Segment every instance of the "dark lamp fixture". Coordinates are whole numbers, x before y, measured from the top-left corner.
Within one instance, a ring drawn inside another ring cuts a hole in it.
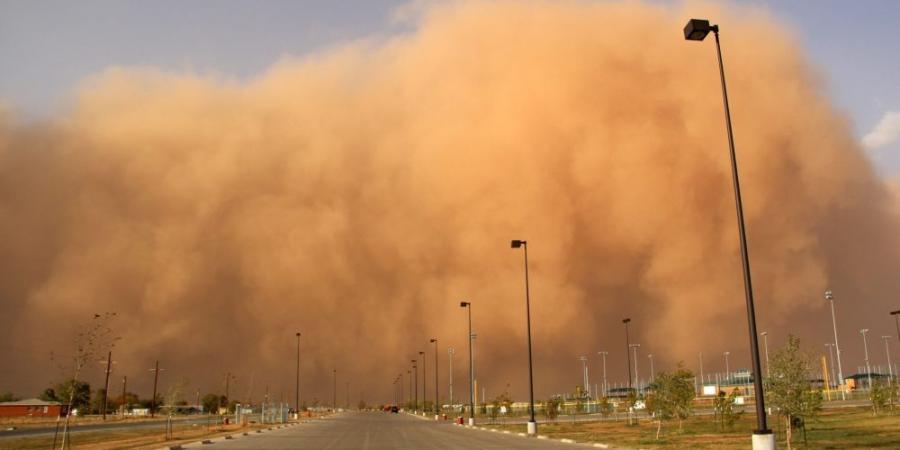
[[[705,38],[710,31],[716,32],[719,28],[715,25],[710,25],[710,21],[703,19],[690,19],[684,29],[684,35],[686,40],[701,41]]]

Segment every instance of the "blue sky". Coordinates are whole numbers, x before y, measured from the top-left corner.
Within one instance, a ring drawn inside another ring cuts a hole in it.
[[[0,100],[28,118],[47,118],[64,108],[78,82],[111,65],[148,65],[175,71],[211,72],[240,79],[254,76],[285,55],[299,55],[362,37],[387,36],[402,30],[392,18],[394,10],[409,2],[401,0],[295,0],[237,1],[233,0],[77,1],[2,0],[0,18]],[[794,33],[823,73],[833,99],[851,120],[858,138],[867,144],[867,151],[879,171],[886,177],[900,178],[900,56],[900,0],[841,1],[837,0],[734,0],[738,3],[765,6],[777,17],[794,27]]]

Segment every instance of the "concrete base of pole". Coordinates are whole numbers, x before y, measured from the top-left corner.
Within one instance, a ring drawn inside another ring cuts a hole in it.
[[[754,433],[752,436],[752,450],[776,450],[775,439],[775,435],[770,432],[768,433]]]
[[[537,434],[537,426],[536,422],[530,421],[527,424],[527,434],[532,436]]]
[[[468,425],[470,426],[474,426],[475,424],[475,419],[473,418],[469,418],[468,421]]]
[[[438,421],[439,419],[440,421],[440,416],[437,414],[434,415],[434,420]]]

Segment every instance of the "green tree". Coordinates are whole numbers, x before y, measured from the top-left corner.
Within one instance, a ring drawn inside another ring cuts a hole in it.
[[[361,399],[357,405],[357,409],[361,411],[367,409],[367,405],[365,401]]]
[[[714,401],[715,418],[719,425],[721,430],[730,430],[738,419],[743,415],[743,411],[739,411],[734,408],[738,393],[735,389],[730,394],[726,395],[724,391],[719,391]]]
[[[554,396],[547,400],[545,404],[545,414],[549,420],[555,421],[558,417],[561,403],[559,397]]]
[[[6,392],[1,394],[0,395],[0,402],[5,402],[16,401],[19,399],[10,392]]]
[[[58,401],[65,403],[71,402],[71,408],[83,410],[90,407],[91,393],[90,385],[88,383],[73,379],[62,382],[56,385],[54,389]]]
[[[695,394],[693,383],[693,373],[685,368],[680,362],[674,373],[662,372],[656,375],[654,382],[650,385],[651,393],[647,398],[647,407],[649,411],[653,412],[658,421],[657,436],[658,440],[663,421],[677,419],[679,423],[679,430],[682,430],[683,420],[689,417],[692,411],[692,405]]]
[[[50,402],[55,402],[59,401],[58,396],[54,388],[50,387],[44,390],[38,397],[39,399]]]
[[[614,408],[608,397],[604,396],[600,400],[598,405],[600,414],[605,418],[609,416],[613,411]]]
[[[809,379],[809,375],[812,370],[812,357],[807,353],[801,350],[799,338],[789,334],[787,345],[775,352],[771,359],[770,376],[765,379],[767,399],[770,405],[776,409],[779,416],[785,419],[787,448],[791,450],[792,436],[792,429],[796,424],[802,431],[806,440],[805,423],[816,418],[822,408],[822,396],[821,389],[813,386]]]
[[[220,405],[224,403],[224,397],[217,394],[209,393],[204,396],[201,401],[202,406],[204,411],[208,413],[218,413],[217,409]]]
[[[873,413],[877,415],[879,412],[883,412],[889,407],[893,409],[894,398],[897,396],[897,388],[896,384],[889,381],[881,381],[873,381],[873,385],[870,391],[870,396],[873,408]]]

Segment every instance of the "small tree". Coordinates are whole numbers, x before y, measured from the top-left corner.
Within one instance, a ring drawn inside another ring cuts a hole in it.
[[[897,389],[896,384],[889,381],[875,381],[870,391],[870,396],[872,403],[874,415],[884,411],[889,407],[893,409],[894,398],[897,394]]]
[[[6,392],[1,394],[0,395],[0,402],[7,402],[20,400],[10,392]]]
[[[647,396],[647,409],[653,412],[658,421],[657,436],[658,440],[663,420],[679,419],[679,430],[682,430],[683,420],[690,416],[692,409],[692,404],[695,394],[693,383],[693,373],[683,367],[683,364],[679,363],[678,367],[674,373],[662,372],[656,375],[654,382],[650,386],[652,393]]]
[[[737,411],[734,407],[738,393],[735,389],[730,394],[726,395],[724,391],[719,391],[714,401],[715,418],[719,424],[720,430],[730,430],[734,424],[742,415],[744,411]]]
[[[554,396],[547,400],[545,404],[545,413],[548,419],[549,419],[555,422],[559,414],[560,406],[560,401],[559,397]]]
[[[604,396],[600,400],[598,405],[600,414],[605,418],[606,418],[611,414],[613,410],[613,406],[608,397]]]
[[[770,376],[766,378],[766,393],[769,403],[777,409],[779,415],[785,419],[787,448],[791,449],[792,429],[796,424],[803,432],[806,441],[805,422],[815,418],[821,410],[822,400],[821,389],[813,386],[809,380],[812,364],[810,355],[801,350],[799,338],[789,334],[786,346],[778,350],[771,359]]]

